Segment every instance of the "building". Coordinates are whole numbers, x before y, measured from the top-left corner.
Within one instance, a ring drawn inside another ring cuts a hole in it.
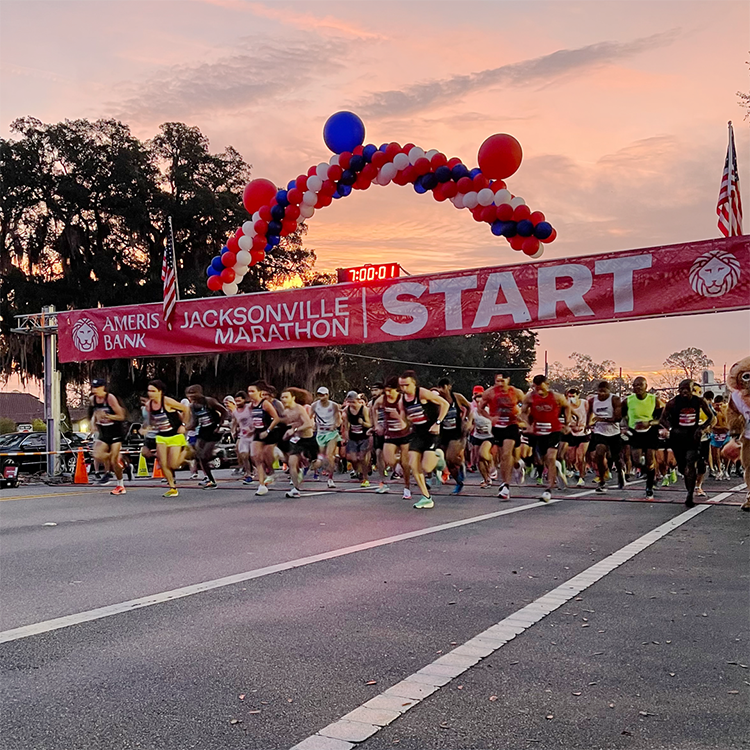
[[[31,425],[35,419],[39,419],[44,420],[44,404],[36,397],[30,394],[17,391],[0,393],[0,418],[11,419],[18,427]]]

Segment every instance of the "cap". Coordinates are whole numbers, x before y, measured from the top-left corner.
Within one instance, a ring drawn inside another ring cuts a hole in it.
[[[322,386],[317,389],[317,394],[322,395],[327,395],[329,394],[329,390],[326,386]]]
[[[236,404],[236,402],[233,396],[229,395],[223,399],[223,403],[229,403]]]
[[[106,386],[106,381],[103,379],[93,379],[90,383],[91,387],[97,388]]]
[[[356,391],[352,390],[346,393],[346,400],[350,401],[354,401],[358,398],[358,394]]]
[[[472,395],[476,395],[484,393],[484,389],[481,385],[477,385],[473,387]]]

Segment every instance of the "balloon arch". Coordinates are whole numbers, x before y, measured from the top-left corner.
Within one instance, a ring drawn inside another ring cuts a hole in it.
[[[556,232],[541,211],[531,211],[522,198],[511,194],[504,180],[516,172],[522,161],[522,147],[512,135],[498,134],[488,137],[479,148],[477,168],[470,169],[456,157],[449,159],[437,150],[426,151],[413,144],[386,143],[378,147],[372,144],[364,145],[366,127],[355,113],[343,111],[330,116],[324,127],[324,142],[334,154],[329,161],[311,166],[307,172],[290,181],[285,189],[279,189],[268,179],[253,179],[243,192],[243,203],[251,218],[238,229],[207,268],[207,285],[210,290],[232,295],[237,293],[239,284],[250,267],[263,261],[267,255],[276,251],[283,237],[295,231],[300,223],[312,217],[315,211],[351,194],[352,190],[365,190],[373,184],[386,185],[392,182],[398,185],[412,184],[417,194],[431,192],[436,201],[451,201],[456,208],[469,210],[476,221],[489,223],[492,234],[506,238],[512,248],[532,258],[539,258],[543,252],[542,244],[555,240]]]

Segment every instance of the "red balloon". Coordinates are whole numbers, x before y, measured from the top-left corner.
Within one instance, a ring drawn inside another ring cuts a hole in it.
[[[384,152],[378,151],[372,156],[371,163],[379,170],[384,164],[388,162],[388,158]],[[330,177],[330,171],[329,174]]]
[[[543,212],[539,211],[535,211],[530,214],[530,219],[535,227],[539,223],[545,220],[545,216]]]
[[[208,288],[212,291],[221,291],[223,283],[219,275],[214,275],[207,278],[207,284]]]
[[[399,182],[396,184],[402,184],[413,183],[419,175],[416,172],[414,166],[408,166],[396,175],[401,176],[406,180],[403,183]]]
[[[432,192],[433,196],[436,201],[442,202],[448,199],[444,192],[444,184],[439,184],[434,188]]]
[[[547,238],[546,238],[540,241],[543,242],[541,243],[548,244],[552,242],[556,239],[557,235],[557,231],[553,228],[551,235]]]
[[[425,157],[421,157],[415,161],[413,167],[417,176],[421,176],[431,171],[431,165],[429,160]]]
[[[478,154],[478,164],[483,173],[488,177],[498,179],[504,179],[515,173],[520,166],[523,156],[521,145],[513,136],[506,134],[495,134],[486,139],[480,147]]]
[[[221,255],[221,261],[225,267],[229,268],[233,268],[236,263],[236,254],[230,250],[226,252]]]
[[[456,182],[450,181],[442,184],[442,191],[446,198],[451,198],[458,194],[458,188]]]
[[[489,223],[491,223],[496,220],[496,207],[491,205],[489,206],[483,207],[481,214],[482,221]]]
[[[364,178],[361,173],[357,178],[354,184],[352,185],[353,189],[361,190],[365,190],[371,186],[371,180]]]
[[[458,192],[464,194],[473,191],[473,183],[471,177],[466,176],[459,179],[457,183]]]
[[[343,173],[341,166],[335,165],[331,165],[328,170],[327,175],[328,180],[335,182],[339,181]]]
[[[234,235],[233,235],[236,240],[239,240],[240,237],[244,236],[244,233],[241,227],[236,230],[236,231]]]
[[[389,161],[392,161],[397,154],[401,152],[401,148],[399,144],[395,142],[391,142],[386,148],[385,154]]]
[[[509,243],[512,249],[520,251],[526,238],[519,235],[516,235],[509,239]]]
[[[308,169],[307,176],[310,177],[317,174],[317,165],[313,165]]]
[[[261,219],[269,223],[272,220],[271,209],[269,205],[265,204],[258,209],[259,214]]]
[[[437,153],[430,161],[431,165],[434,170],[441,166],[447,165],[447,157],[441,153]]]
[[[296,220],[285,218],[282,223],[282,229],[281,234],[285,236],[290,234],[294,232],[297,228],[297,224]]]
[[[393,179],[392,182],[397,185],[401,186],[405,186],[409,181],[409,175],[406,173],[412,168],[408,166],[405,170],[399,171]]]
[[[252,252],[260,250],[264,250],[267,243],[265,236],[256,235],[253,239],[252,246]]]
[[[277,190],[276,186],[269,180],[263,178],[259,178],[248,183],[243,192],[243,205],[250,215],[258,211],[264,204],[268,204],[276,196]]]
[[[461,163],[461,162],[460,158],[456,157],[451,157],[447,162],[447,166],[452,169],[455,165],[456,166]]]
[[[490,186],[494,193],[496,193],[500,190],[508,188],[506,184],[503,180],[495,180]]]
[[[221,278],[222,283],[229,284],[235,281],[236,276],[235,271],[231,268],[225,268],[219,275],[220,280]]]
[[[360,175],[371,182],[377,175],[378,171],[376,167],[371,163],[369,163],[362,169]]]
[[[300,209],[298,205],[291,205],[286,207],[285,214],[285,218],[291,220],[296,220],[300,215]]]
[[[343,152],[339,155],[339,166],[344,170],[348,169],[352,155],[353,154],[347,151]]]
[[[489,183],[486,176],[482,174],[477,174],[472,180],[473,190],[478,191],[487,187]]]
[[[400,151],[408,155],[408,154],[415,146],[416,145],[412,143],[408,143],[401,147],[400,146]]]
[[[522,248],[523,253],[530,256],[535,254],[540,248],[540,243],[538,239],[534,237],[528,237],[523,239]]]
[[[298,205],[301,203],[303,195],[302,191],[296,187],[289,190],[287,194],[287,198],[291,205]],[[287,212],[288,214],[288,207]]]
[[[256,232],[256,235],[265,235],[268,229],[268,222],[263,220],[264,219],[260,219],[254,223],[254,228]]]
[[[298,175],[295,181],[297,189],[303,192],[306,190],[307,180],[307,175]]]
[[[262,249],[258,250],[254,249],[251,253],[251,261],[250,265],[254,265],[261,262],[265,259],[265,251]]]
[[[352,152],[353,155],[361,155],[363,154],[364,146],[360,144],[360,145],[355,146],[355,147]]]
[[[482,215],[485,207],[478,205],[473,209],[471,209],[471,212],[475,221],[479,222],[483,222]]]
[[[527,205],[523,204],[515,208],[513,214],[513,220],[517,222],[522,220],[527,219],[531,216],[531,210]]]
[[[230,251],[235,254],[239,251],[239,247],[237,237],[233,236],[229,238],[226,244]],[[227,265],[229,264],[224,264]]]
[[[497,206],[496,214],[498,219],[502,221],[510,221],[513,216],[514,210],[510,204],[504,203]]]

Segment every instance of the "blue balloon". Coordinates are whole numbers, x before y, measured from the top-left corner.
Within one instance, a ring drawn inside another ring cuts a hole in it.
[[[469,175],[472,179],[477,176],[481,174],[481,169],[479,168],[473,168],[469,173]]]
[[[463,177],[468,177],[470,174],[469,169],[463,164],[456,164],[451,170],[451,175],[453,180],[457,181]]]
[[[536,238],[541,240],[549,238],[551,236],[553,229],[552,225],[549,222],[543,221],[538,223],[534,229],[534,235]]]
[[[351,194],[352,190],[351,186],[347,184],[339,184],[337,189],[341,196],[342,197],[346,197]]]
[[[220,254],[223,255],[224,253],[229,251],[229,249],[226,245],[221,248]]]
[[[219,256],[215,256],[211,262],[211,268],[212,266],[216,272],[220,273],[225,268]]]
[[[435,174],[431,173],[426,173],[428,174],[423,175],[421,179],[423,187],[427,190],[432,190],[438,185],[438,180]]]
[[[269,254],[272,253],[275,248],[275,246],[269,243],[265,246],[264,250],[265,254]]]
[[[382,143],[378,150],[382,152],[385,152],[389,144],[390,143],[384,143],[383,145]]]
[[[282,221],[285,215],[285,210],[282,206],[277,204],[271,208],[271,213],[272,219],[278,222]]]
[[[336,189],[332,195],[332,198],[335,199],[339,199],[344,196],[340,193],[338,189]]]
[[[349,186],[353,185],[357,178],[356,173],[350,169],[346,169],[342,174],[339,183],[345,186]]]
[[[502,236],[504,228],[505,222],[499,220],[495,220],[491,225],[491,232],[496,236]]]
[[[323,138],[328,148],[334,153],[339,154],[346,151],[351,151],[357,146],[364,142],[365,134],[365,126],[361,119],[354,113],[347,111],[340,111],[330,116],[324,125]]]
[[[451,180],[452,174],[451,169],[444,165],[437,168],[435,172],[435,176],[439,183],[443,183],[447,182]]]
[[[209,265],[206,270],[206,273],[208,277],[212,276],[219,275],[220,272],[214,269],[212,265]]]
[[[272,247],[278,246],[280,242],[280,237],[277,235],[271,235],[267,237],[268,244]]]
[[[423,194],[427,192],[427,187],[426,189],[422,182],[423,178],[422,177],[418,177],[413,186],[415,191],[419,194]]]
[[[284,207],[290,204],[287,198],[287,190],[279,190],[276,195],[276,200],[277,204]]]
[[[368,163],[371,161],[372,157],[377,151],[377,147],[373,144],[369,144],[363,148],[363,155],[365,159]]]
[[[353,155],[350,160],[349,166],[349,170],[356,172],[360,172],[364,167],[367,163],[363,155]]]
[[[517,227],[516,222],[512,221],[508,221],[504,223],[502,234],[507,238],[511,238],[517,235]]]
[[[293,179],[289,181],[287,185],[287,190],[290,190],[296,187],[296,179]]]
[[[272,235],[279,235],[281,231],[282,227],[281,222],[277,221],[272,221],[268,223],[267,235],[269,243]]]
[[[534,226],[532,222],[528,219],[524,219],[517,223],[517,231],[518,235],[525,237],[531,237],[534,232]]]

